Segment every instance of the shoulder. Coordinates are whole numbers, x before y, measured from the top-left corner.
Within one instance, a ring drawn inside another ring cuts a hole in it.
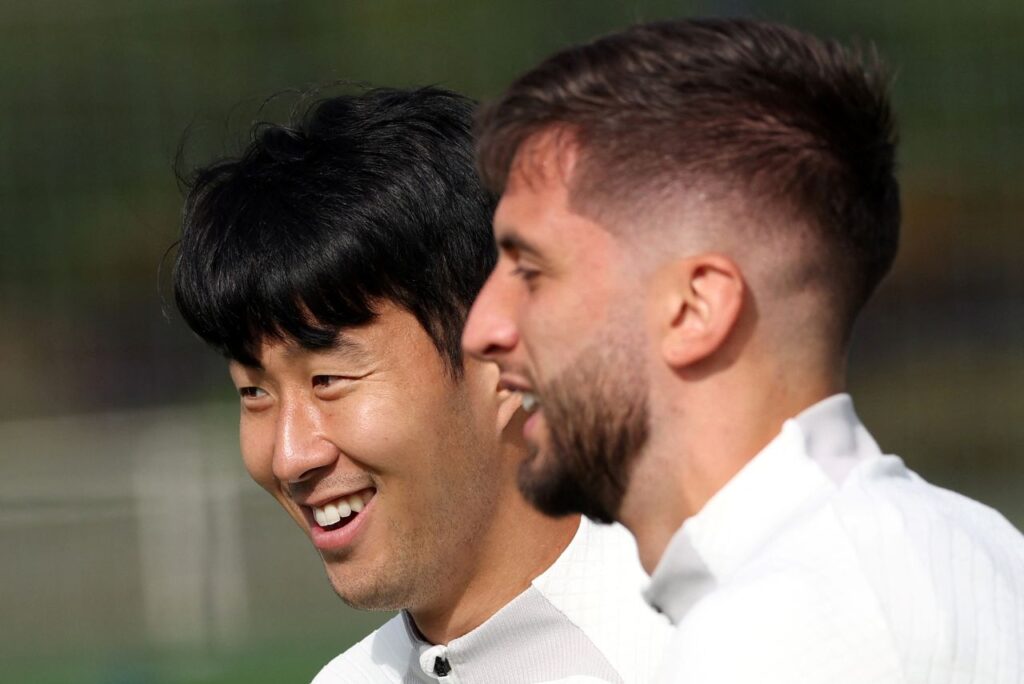
[[[964,612],[986,611],[987,596],[993,591],[1001,593],[1000,603],[1013,603],[1024,618],[1024,536],[996,511],[974,500],[928,483],[904,467],[898,458],[887,457],[853,475],[835,498],[833,510],[847,540],[855,550],[866,579],[876,590],[884,606],[905,606],[911,598],[916,601],[912,611],[919,614],[933,604],[937,617],[965,619]],[[978,613],[983,622],[987,617]]]
[[[404,674],[408,667],[412,652],[401,616],[394,617],[381,627],[326,664],[313,680],[311,684],[397,684],[403,681]]]
[[[586,596],[589,605],[589,591],[607,588],[620,588],[615,592],[632,595],[634,591],[638,594],[647,581],[647,575],[640,566],[635,541],[630,533],[619,524],[605,525],[594,523],[582,517],[579,529],[570,544],[550,567],[533,581],[533,585],[550,599],[558,601],[581,595]]]
[[[855,549],[861,571],[885,617],[909,674],[966,668],[970,670],[1000,672],[1007,667],[1007,654],[1015,652],[1024,641],[1024,537],[998,512],[974,500],[930,484],[906,469],[896,457],[887,457],[852,475],[836,498],[834,509],[850,544]]]
[[[713,592],[696,604],[681,622],[672,637],[663,666],[664,681],[681,682],[756,681],[762,684],[802,682],[809,684],[852,684],[866,681],[899,684],[903,682],[900,666],[879,614],[859,601],[868,597],[855,591],[852,597],[830,581],[823,581],[813,569],[780,568],[737,580]]]
[[[896,457],[882,457],[858,466],[833,494],[762,548],[750,561],[692,609],[674,635],[671,651],[689,677],[698,682],[727,667],[728,679],[768,681],[756,672],[779,673],[780,681],[915,681],[959,670],[996,673],[1005,672],[1024,635],[1024,537],[996,511],[960,495],[932,486],[911,472]]]
[[[588,638],[626,682],[651,681],[672,631],[667,619],[649,606],[643,599],[642,592],[649,580],[639,563],[635,542],[631,534],[620,525],[599,525],[584,519],[576,537],[555,564],[534,581],[533,585],[548,602]]]
[[[833,501],[833,507],[857,542],[866,546],[879,535],[909,541],[916,550],[922,550],[926,539],[962,537],[978,552],[991,556],[997,562],[1019,570],[1024,562],[1024,537],[997,511],[965,496],[930,484],[905,467],[899,457],[888,456],[869,462],[854,470],[843,484]]]

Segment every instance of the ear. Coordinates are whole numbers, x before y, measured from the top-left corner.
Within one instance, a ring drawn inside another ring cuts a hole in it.
[[[681,369],[700,362],[712,356],[722,347],[737,324],[746,294],[746,287],[741,271],[733,261],[726,256],[711,253],[699,255],[671,262],[662,268],[656,284],[655,301],[658,331],[661,337],[660,352],[664,361],[673,369]]]

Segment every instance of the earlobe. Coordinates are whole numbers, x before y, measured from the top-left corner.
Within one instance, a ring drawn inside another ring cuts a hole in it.
[[[666,364],[678,370],[700,362],[714,355],[725,343],[738,321],[745,294],[745,284],[740,270],[730,258],[716,254],[705,254],[678,261],[670,265],[661,296],[665,304],[664,314],[667,321],[662,330],[661,353]]]

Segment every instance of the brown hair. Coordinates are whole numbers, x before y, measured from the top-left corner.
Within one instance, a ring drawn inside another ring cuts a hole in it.
[[[847,327],[892,264],[897,249],[900,217],[898,186],[894,176],[895,131],[887,94],[888,78],[871,50],[867,55],[780,25],[743,19],[702,19],[643,24],[557,53],[514,82],[505,94],[482,110],[477,120],[478,162],[485,184],[502,192],[518,150],[535,134],[560,127],[570,131],[579,155],[570,183],[573,204],[591,211],[629,213],[653,190],[675,192],[699,183],[713,183],[739,193],[761,207],[789,212],[811,225],[824,245]]]

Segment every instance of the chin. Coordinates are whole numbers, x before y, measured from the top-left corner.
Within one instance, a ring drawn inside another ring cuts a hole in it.
[[[402,581],[396,577],[384,577],[382,572],[371,570],[361,570],[352,566],[351,562],[345,563],[343,568],[337,561],[330,562],[325,560],[325,569],[329,580],[336,595],[348,606],[358,610],[369,611],[396,611],[408,607],[410,603],[409,589],[411,583]]]

